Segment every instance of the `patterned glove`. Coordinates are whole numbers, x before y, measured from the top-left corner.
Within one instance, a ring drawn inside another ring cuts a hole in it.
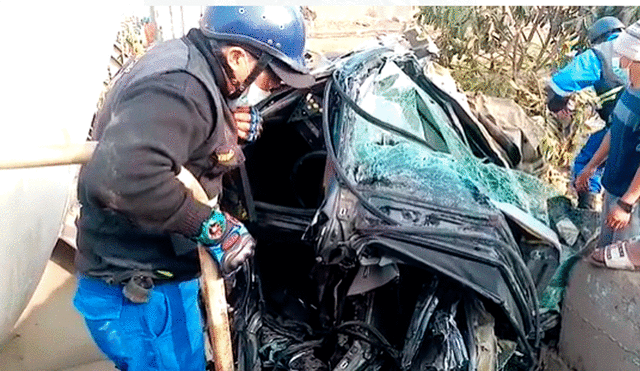
[[[242,223],[225,212],[222,213],[214,209],[208,219],[203,222],[200,233],[194,240],[208,247],[209,251],[216,259],[219,263],[223,274],[228,275],[235,272],[247,259],[253,255],[254,249],[256,242]]]
[[[251,115],[251,120],[249,134],[248,138],[245,140],[249,143],[256,141],[260,135],[262,131],[262,127],[263,119],[259,111],[255,107],[251,107],[250,113]]]

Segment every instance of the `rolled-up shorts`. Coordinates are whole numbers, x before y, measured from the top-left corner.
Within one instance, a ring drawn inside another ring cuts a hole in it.
[[[130,371],[156,370],[203,371],[205,367],[205,355],[202,317],[198,299],[199,287],[198,279],[157,284],[152,290],[148,302],[143,304],[136,304],[125,298],[120,285],[110,285],[101,280],[81,276],[78,280],[78,288],[73,301],[75,307],[84,317],[88,328],[96,344],[115,364],[118,369]]]

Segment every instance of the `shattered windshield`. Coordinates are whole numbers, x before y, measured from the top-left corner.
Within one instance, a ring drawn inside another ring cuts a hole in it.
[[[422,143],[376,125],[350,109],[343,110],[341,119],[343,124],[336,127],[340,133],[333,132],[334,137],[339,136],[338,158],[350,181],[381,191],[387,190],[401,192],[432,204],[448,208],[463,208],[473,212],[485,210],[490,206],[487,199],[508,203],[520,208],[547,224],[546,200],[556,194],[553,190],[538,179],[521,171],[506,169],[482,160],[473,155],[469,146],[454,129],[451,121],[443,109],[390,59],[386,59],[382,67],[362,79],[355,101],[364,111],[377,118],[420,139]],[[343,68],[344,73],[338,75],[338,82],[353,78],[347,63]],[[354,64],[354,73],[360,67]]]

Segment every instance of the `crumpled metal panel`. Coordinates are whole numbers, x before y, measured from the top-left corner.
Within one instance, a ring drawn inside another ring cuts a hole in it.
[[[433,98],[399,67],[404,64],[414,62],[384,49],[364,51],[348,58],[338,68],[325,93],[325,129],[332,168],[342,191],[329,190],[325,209],[319,212],[329,218],[323,222],[328,226],[319,240],[319,256],[327,257],[336,256],[331,250],[344,247],[335,231],[339,230],[356,250],[368,245],[380,247],[403,262],[425,266],[455,279],[502,307],[518,336],[523,350],[533,355],[532,345],[537,346],[539,334],[536,288],[521,252],[502,213],[489,200],[514,205],[547,224],[546,199],[556,193],[533,176],[495,165],[475,156],[464,130],[449,107]],[[340,200],[330,201],[348,190],[357,197],[355,229],[351,232],[339,218]]]

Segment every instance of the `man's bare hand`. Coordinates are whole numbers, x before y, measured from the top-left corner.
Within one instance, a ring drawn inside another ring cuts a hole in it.
[[[575,181],[574,184],[574,188],[579,192],[584,192],[588,190],[589,188],[589,180],[593,175],[593,171],[591,170],[587,167],[585,167],[581,173],[577,176]]]
[[[626,212],[618,205],[614,205],[610,211],[607,216],[606,222],[609,227],[615,230],[621,229],[625,227],[629,222],[631,214]]]
[[[561,110],[556,112],[555,114],[557,119],[563,124],[568,124],[570,123],[572,119],[573,111],[571,110],[567,107],[566,107]]]

